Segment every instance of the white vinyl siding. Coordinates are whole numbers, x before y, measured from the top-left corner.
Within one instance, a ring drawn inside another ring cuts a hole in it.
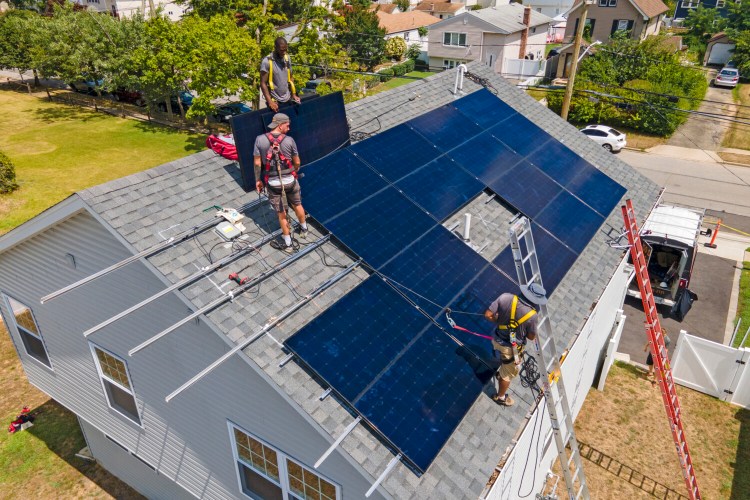
[[[91,344],[91,349],[94,356],[106,397],[111,408],[139,425],[141,422],[135,397],[125,361],[95,345]]]
[[[24,346],[26,352],[30,357],[52,370],[52,367],[47,350],[35,319],[30,308],[18,301],[6,295],[3,295],[7,303],[12,314],[12,321],[16,328]]]

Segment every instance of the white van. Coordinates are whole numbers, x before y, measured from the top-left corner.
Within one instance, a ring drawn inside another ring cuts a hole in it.
[[[655,302],[672,307],[672,312],[678,319],[682,319],[689,309],[694,296],[688,289],[697,253],[697,242],[705,212],[706,210],[661,204],[654,208],[641,229],[641,236]],[[630,296],[640,298],[640,293],[634,273],[626,293]]]

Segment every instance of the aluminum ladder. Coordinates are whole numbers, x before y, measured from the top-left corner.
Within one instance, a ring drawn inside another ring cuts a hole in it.
[[[545,401],[550,418],[557,447],[559,460],[568,493],[569,499],[574,500],[581,498],[588,500],[590,496],[584,473],[579,447],[575,436],[572,415],[565,389],[561,369],[560,358],[553,339],[552,330],[546,304],[534,303],[537,313],[537,335],[533,342],[535,349],[529,349],[539,367],[543,367],[541,381]],[[512,223],[509,230],[511,247],[520,286],[527,286],[533,283],[543,287],[542,278],[529,220],[524,216]],[[580,486],[576,492],[575,483],[577,479]],[[568,445],[571,450],[568,458]]]
[[[622,209],[631,255],[646,317],[645,324],[646,333],[650,343],[650,349],[654,364],[655,372],[672,433],[687,489],[691,500],[701,499],[696,477],[686,438],[682,420],[682,412],[676,392],[663,332],[657,311],[635,213],[633,209],[632,202],[628,199]]]

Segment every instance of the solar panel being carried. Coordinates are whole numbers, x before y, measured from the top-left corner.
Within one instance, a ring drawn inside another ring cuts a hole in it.
[[[480,335],[490,334],[493,326],[482,317],[485,309],[500,293],[517,291],[515,267],[509,247],[490,262],[439,224],[482,191],[491,189],[506,204],[531,218],[544,284],[551,294],[626,190],[485,89],[307,165],[302,183],[303,203],[310,214],[371,268],[374,274],[285,342],[302,364],[333,389],[395,451],[402,452],[406,463],[418,474],[425,472],[478,396],[496,366],[490,342],[468,332],[451,330],[445,318],[446,307],[458,314],[464,327]]]

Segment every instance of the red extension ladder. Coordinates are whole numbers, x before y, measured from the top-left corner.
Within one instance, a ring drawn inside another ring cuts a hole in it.
[[[695,500],[701,499],[693,465],[689,451],[682,420],[681,409],[675,389],[675,385],[669,362],[668,352],[664,342],[663,333],[657,312],[635,214],[631,200],[628,199],[622,208],[629,245],[631,255],[646,317],[645,326],[654,363],[656,377],[660,387],[663,400],[690,499]]]

